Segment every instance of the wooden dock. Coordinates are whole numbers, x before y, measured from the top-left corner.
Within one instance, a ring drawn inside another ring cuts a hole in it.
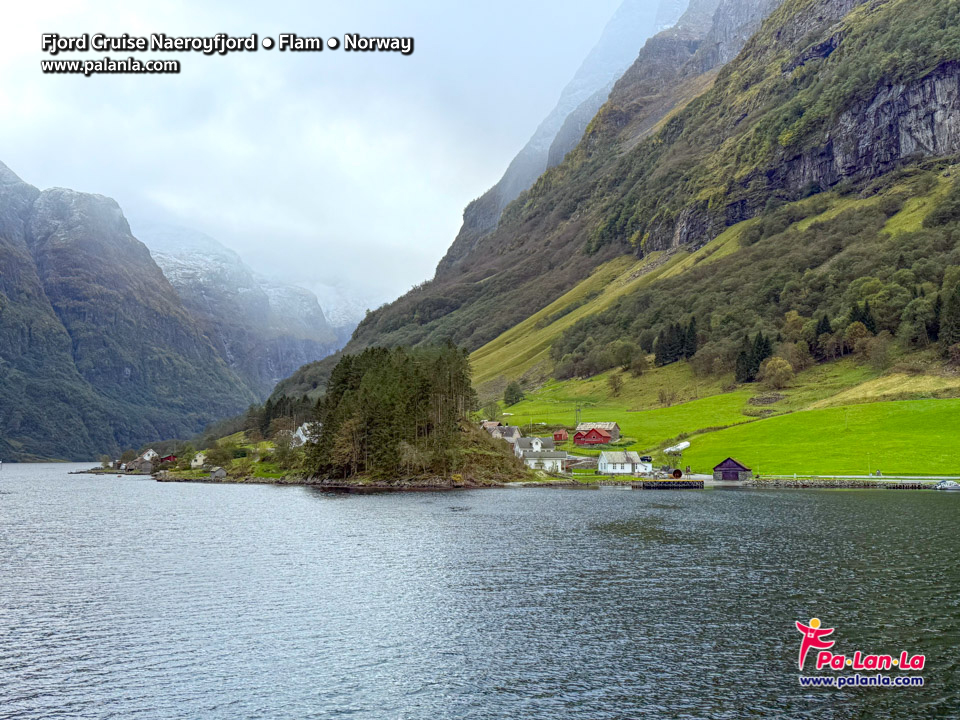
[[[631,488],[635,490],[653,490],[668,489],[672,490],[689,489],[704,489],[704,480],[676,479],[665,479],[647,480],[631,483]]]

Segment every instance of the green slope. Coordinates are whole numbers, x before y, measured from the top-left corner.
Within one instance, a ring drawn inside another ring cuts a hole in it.
[[[873,403],[794,413],[716,432],[694,436],[691,447],[683,458],[697,472],[709,472],[714,465],[728,456],[733,456],[761,474],[864,474],[878,470],[888,474],[960,474],[960,447],[957,442],[957,429],[960,425],[960,399]]]

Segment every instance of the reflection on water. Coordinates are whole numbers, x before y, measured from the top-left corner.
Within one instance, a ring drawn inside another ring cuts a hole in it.
[[[296,487],[160,484],[144,479],[67,476],[64,466],[3,466],[0,481],[0,718],[529,718],[956,717],[960,703],[960,576],[957,569],[960,494],[881,491],[744,491],[728,492],[492,490],[438,494],[333,495]],[[792,623],[815,616],[836,629],[837,651],[925,652],[927,687],[907,690],[801,690],[795,677],[799,635]]]

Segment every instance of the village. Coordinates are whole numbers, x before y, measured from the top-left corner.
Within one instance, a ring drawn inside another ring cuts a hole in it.
[[[497,421],[484,421],[480,424],[492,437],[508,443],[527,468],[545,473],[590,475],[670,481],[703,483],[702,475],[694,479],[689,466],[680,470],[683,450],[690,446],[687,442],[664,450],[664,455],[671,462],[657,466],[652,455],[642,455],[634,451],[613,449],[621,439],[621,430],[618,422],[579,422],[571,435],[567,428],[555,428],[549,437],[524,437],[520,426],[505,425]],[[713,468],[712,481],[726,483],[742,483],[754,478],[753,470],[729,456]],[[571,440],[574,447],[600,449],[599,456],[575,454],[560,446],[570,446]]]

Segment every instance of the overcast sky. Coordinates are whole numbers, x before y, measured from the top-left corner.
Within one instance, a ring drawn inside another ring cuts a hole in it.
[[[343,285],[372,305],[393,299],[429,276],[458,231],[464,206],[493,184],[549,111],[619,4],[619,0],[488,0],[467,3],[444,0],[343,0],[337,3],[280,1],[187,3],[44,1],[9,3],[0,30],[0,159],[25,180],[41,188],[62,186],[116,197],[130,220],[170,222],[202,230],[237,251],[255,270],[306,285]],[[180,58],[180,75],[48,75],[40,73],[41,33],[209,35],[213,33],[342,37],[346,33],[415,37],[415,53],[279,53],[276,49],[244,55],[110,53],[113,58]]]

